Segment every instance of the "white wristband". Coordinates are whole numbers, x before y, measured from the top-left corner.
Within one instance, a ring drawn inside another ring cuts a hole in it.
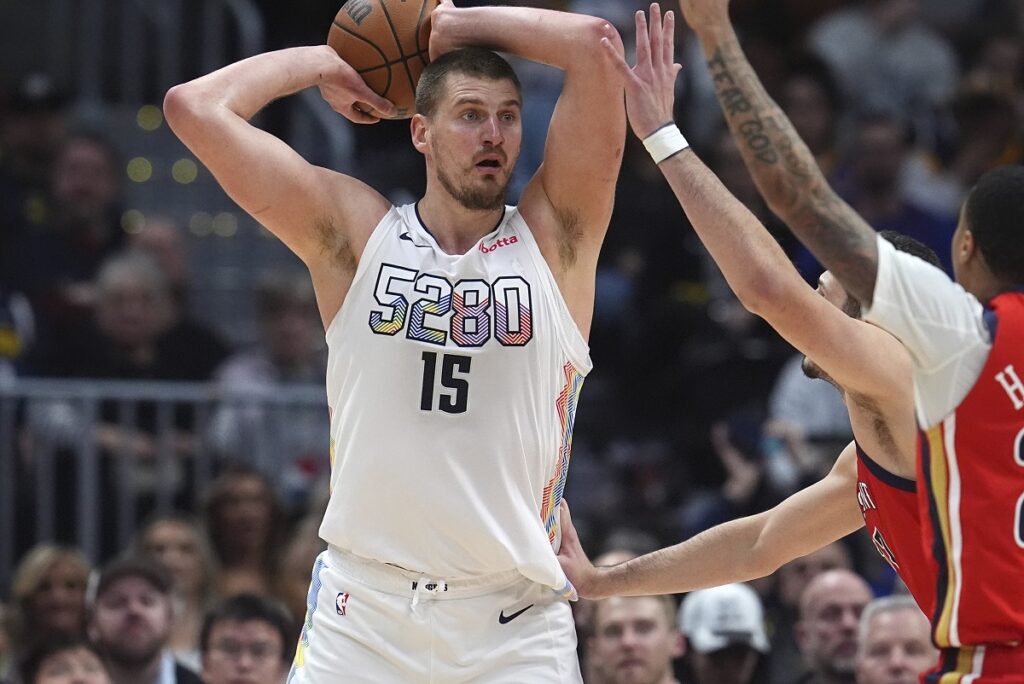
[[[643,144],[655,162],[658,164],[690,146],[676,125],[670,122],[660,128],[643,140]]]

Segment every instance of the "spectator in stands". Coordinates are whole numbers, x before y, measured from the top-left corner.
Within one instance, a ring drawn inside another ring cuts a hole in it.
[[[598,602],[582,598],[572,604],[573,613],[581,656],[580,660],[584,683],[604,684],[603,673],[598,664],[598,654],[592,646],[595,634],[594,613]],[[594,564],[601,566],[615,565],[637,557],[638,552],[629,548],[612,547],[594,559]],[[642,552],[645,553],[658,548],[656,544]]]
[[[811,48],[829,64],[843,86],[847,101],[869,110],[899,111],[907,114],[916,132],[924,138],[934,124],[935,113],[951,96],[958,77],[959,67],[956,55],[946,40],[921,21],[918,0],[866,0],[851,5],[821,19],[809,32],[808,41]]]
[[[745,584],[731,584],[693,592],[684,599],[679,615],[679,624],[687,644],[687,659],[694,684],[753,684],[759,663],[769,651],[769,644],[765,631],[763,607],[756,593]]]
[[[892,230],[916,239],[933,249],[939,256],[945,269],[951,273],[951,255],[949,245],[956,223],[956,215],[940,216],[921,208],[907,197],[902,180],[904,171],[908,163],[909,141],[907,128],[898,117],[887,114],[865,114],[858,120],[848,160],[848,167],[838,171],[835,186],[837,191],[876,231]],[[813,283],[823,270],[804,247],[800,250],[797,265],[802,274]]]
[[[718,488],[702,492],[690,497],[681,512],[683,533],[686,538],[729,520],[767,510],[781,501],[784,494],[768,476],[762,429],[762,417],[759,411],[737,411],[727,420],[712,424],[710,437],[714,451],[725,473],[725,480]]]
[[[45,226],[20,240],[15,246],[18,255],[14,270],[14,286],[30,296],[40,322],[41,334],[53,338],[75,333],[90,319],[97,295],[94,279],[103,261],[121,248],[125,234],[120,225],[121,199],[123,188],[120,157],[113,145],[102,134],[81,131],[70,134],[61,146],[53,167],[52,180],[53,210]]]
[[[766,610],[771,636],[772,656],[769,664],[771,681],[791,683],[797,674],[804,671],[803,658],[796,636],[797,624],[800,619],[800,602],[803,591],[817,576],[835,569],[849,569],[852,565],[849,553],[841,542],[836,542],[784,565],[774,575],[776,586],[774,591],[766,597]]]
[[[1024,91],[1000,72],[1001,66],[980,67],[961,79],[949,108],[954,124],[950,149],[941,159],[931,155],[918,155],[906,169],[905,182],[907,195],[911,202],[938,215],[957,216],[969,190],[983,173],[997,166],[1019,163],[1024,159],[1024,131],[1020,126],[1020,114],[1024,112]],[[1024,55],[1020,37],[1015,37],[1016,44],[1011,48]],[[1024,69],[1024,65],[1014,65],[1010,68]]]
[[[321,326],[308,274],[278,274],[264,277],[256,292],[260,340],[258,346],[230,357],[217,372],[216,379],[225,401],[213,416],[209,435],[213,446],[223,457],[233,460],[243,459],[266,471],[272,470],[278,473],[291,507],[302,507],[315,480],[328,475],[329,418],[324,404],[281,403],[273,404],[268,401],[284,386],[298,384],[322,387],[326,373],[326,357]]]
[[[158,265],[149,255],[136,251],[127,251],[116,254],[103,262],[95,282],[95,317],[91,325],[79,330],[72,340],[50,347],[49,354],[39,361],[47,375],[115,379],[201,381],[210,379],[212,363],[178,344],[166,334],[174,321],[174,309],[169,280]]]
[[[161,563],[168,571],[173,582],[174,615],[169,646],[177,661],[198,672],[200,668],[200,633],[204,614],[214,595],[216,584],[216,568],[207,537],[197,520],[187,514],[173,513],[152,518],[141,530],[136,541],[136,551]]]
[[[280,684],[288,672],[294,647],[295,636],[292,619],[282,605],[264,597],[248,594],[240,594],[225,600],[210,610],[203,624],[201,643],[203,680],[205,684],[235,684],[240,681],[249,684]]]
[[[21,667],[21,680],[23,684],[111,684],[111,679],[99,653],[94,646],[82,638],[53,640],[43,644],[33,652]]]
[[[854,572],[841,568],[819,574],[807,584],[800,598],[800,617],[796,627],[796,638],[809,672],[800,680],[800,684],[850,684],[854,683],[859,619],[863,610],[873,597],[867,582]]]
[[[0,122],[0,286],[11,277],[17,261],[14,245],[27,235],[38,230],[48,220],[50,182],[54,160],[67,131],[67,107],[69,98],[48,75],[33,72],[22,78],[12,92],[5,116]]]
[[[116,559],[105,567],[99,575],[89,617],[88,634],[102,655],[114,684],[201,684],[199,677],[187,668],[176,662],[168,647],[173,613],[170,576],[162,566],[149,559],[128,556]]]
[[[226,360],[230,352],[229,347],[218,334],[208,326],[198,321],[190,314],[191,274],[185,240],[185,233],[179,224],[169,217],[161,215],[147,215],[144,220],[139,231],[131,235],[128,242],[131,248],[148,254],[162,270],[168,281],[171,298],[170,321],[162,342],[179,355],[189,355],[188,365],[204,378],[212,377],[217,368]]]
[[[225,597],[240,593],[253,593],[261,595],[274,595],[278,588],[280,552],[283,544],[284,522],[282,509],[276,493],[267,478],[254,469],[235,466],[220,475],[210,488],[203,507],[203,518],[220,571],[218,592],[219,596]]]
[[[673,672],[673,661],[682,655],[684,650],[683,639],[675,625],[676,606],[672,596],[612,597],[594,602],[593,633],[588,641],[589,671],[591,675],[587,682],[597,684],[678,684]]]
[[[843,111],[842,93],[827,63],[813,54],[804,54],[794,60],[783,82],[779,103],[799,135],[814,155],[819,166],[826,175],[830,175],[838,162],[837,138],[839,119]]]
[[[769,399],[769,416],[764,428],[770,475],[778,485],[788,491],[794,491],[821,478],[834,464],[836,455],[853,438],[849,415],[841,394],[828,382],[810,378],[803,371],[803,354],[791,356],[777,377]]]
[[[934,665],[939,654],[931,642],[931,627],[928,619],[911,596],[904,595],[876,599],[865,607],[860,618],[856,664],[856,684],[916,684],[921,674]]]
[[[85,633],[86,613],[86,587],[91,567],[85,557],[76,549],[51,543],[41,543],[25,554],[16,568],[12,580],[10,613],[8,621],[11,643],[10,661],[14,665],[40,645],[53,640],[82,637]]]

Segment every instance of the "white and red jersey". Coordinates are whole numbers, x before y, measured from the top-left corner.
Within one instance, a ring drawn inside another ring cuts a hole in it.
[[[879,553],[899,575],[924,613],[931,616],[935,590],[935,576],[921,541],[922,536],[916,483],[887,471],[877,463],[856,444],[858,482],[857,497],[865,523],[865,527]]]
[[[921,432],[919,443],[919,478],[926,486],[920,509],[937,572],[936,608],[933,622],[935,640],[939,646],[1024,643],[1024,385],[1019,377],[1024,376],[1024,293],[1006,293],[991,300],[989,314],[994,342],[977,382],[952,413],[935,426]]]
[[[510,206],[495,229],[464,254],[445,254],[419,219],[415,205],[392,208],[370,236],[344,304],[326,333],[329,349],[327,389],[331,411],[332,491],[320,534],[329,543],[358,556],[444,579],[480,577],[515,569],[528,578],[563,592],[571,591],[553,550],[559,540],[558,509],[568,468],[577,401],[584,378],[591,368],[588,346],[578,330],[525,220]]]
[[[934,641],[943,651],[940,665],[928,680],[947,682],[946,675],[974,682],[1024,683],[1024,465],[1024,289],[1001,293],[985,307],[939,270],[879,239],[879,261],[874,300],[864,318],[890,331],[900,339],[915,361],[915,397],[919,423],[918,496],[925,547],[936,576],[935,602],[931,616]]]

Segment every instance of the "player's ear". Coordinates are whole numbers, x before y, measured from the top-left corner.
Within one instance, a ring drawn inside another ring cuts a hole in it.
[[[422,154],[426,154],[428,147],[428,119],[419,113],[413,115],[410,121],[410,129],[413,146]]]

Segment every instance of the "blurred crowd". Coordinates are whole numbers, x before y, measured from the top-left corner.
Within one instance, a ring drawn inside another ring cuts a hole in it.
[[[630,136],[599,272],[591,351],[596,366],[586,383],[574,435],[572,475],[566,492],[585,547],[619,560],[692,536],[717,523],[764,510],[824,474],[851,435],[844,405],[830,384],[805,378],[792,348],[734,298],[641,145]],[[248,404],[225,402],[202,422],[191,408],[177,405],[170,419],[171,452],[186,468],[199,443],[216,455],[216,480],[204,491],[181,490],[174,500],[181,513],[156,516],[141,508],[130,550],[105,539],[100,557],[88,558],[71,546],[20,538],[12,585],[0,588],[0,680],[29,683],[73,681],[45,678],[49,670],[92,669],[98,682],[186,682],[197,671],[211,684],[230,680],[229,667],[263,668],[268,681],[281,682],[303,614],[329,466],[326,413],[308,408],[272,414]],[[231,332],[194,316],[189,233],[176,219],[139,206],[141,219],[125,222],[125,153],[109,130],[77,120],[74,86],[51,73],[20,76],[0,97],[0,386],[35,377],[211,383],[220,393],[260,397],[295,384],[322,386],[327,356],[308,276],[290,271],[265,273],[252,293],[259,339],[240,347]],[[843,197],[875,228],[899,231],[923,241],[949,263],[949,243],[965,191],[988,168],[1024,161],[1024,0],[733,0],[733,16],[752,64]],[[689,595],[677,615],[676,600],[616,599],[576,606],[587,682],[861,682],[909,681],[876,673],[932,657],[925,626],[905,599],[874,599],[902,592],[897,579],[866,539],[857,536],[788,565],[764,581]],[[811,284],[822,270],[762,202],[725,127],[696,40],[680,21],[678,124],[710,167],[771,230]],[[411,201],[424,190],[423,166],[401,121],[353,130],[354,172],[396,202]],[[101,455],[101,470],[120,460],[152,460],[168,422],[142,403],[130,430],[120,421],[117,402],[105,402],[86,434]],[[562,83],[558,71],[517,62],[525,90],[524,145],[512,195],[517,193],[543,156],[543,132]],[[270,48],[321,42],[338,2],[302,0],[291,3],[261,2]],[[18,477],[29,481],[39,437],[61,431],[54,415],[19,415],[16,434],[0,435],[16,445]],[[634,0],[554,0],[523,3],[605,16],[631,41]],[[277,441],[254,440],[255,426],[268,427]],[[739,620],[723,638],[715,620]],[[266,122],[277,133],[288,130],[278,115]]]

